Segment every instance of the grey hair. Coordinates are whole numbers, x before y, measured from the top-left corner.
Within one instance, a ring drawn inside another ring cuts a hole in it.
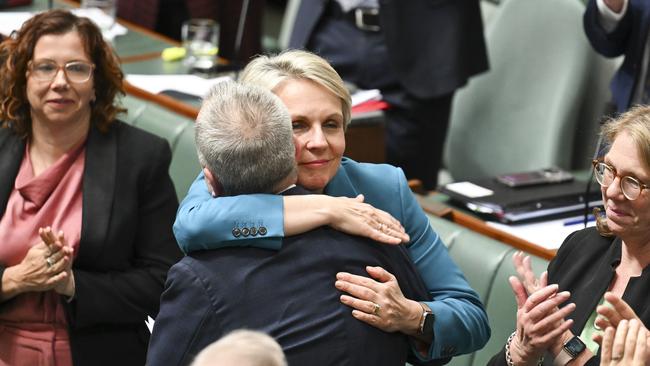
[[[280,346],[273,338],[266,334],[258,331],[244,330],[236,330],[227,335],[203,349],[197,356],[191,366],[287,366],[287,362],[283,352]]]
[[[225,195],[233,195],[253,193],[273,193],[279,183],[291,174],[296,174],[295,149],[293,142],[291,119],[287,109],[278,97],[263,88],[228,81],[219,83],[213,87],[203,101],[196,123],[195,137],[198,155],[201,165],[208,168],[212,174],[216,176],[222,186]]]
[[[257,85],[273,91],[283,82],[289,79],[301,79],[313,81],[327,89],[341,100],[341,109],[346,129],[351,119],[351,97],[349,92],[340,76],[326,60],[315,54],[301,50],[288,50],[274,56],[258,56],[248,63],[238,79],[243,83]]]

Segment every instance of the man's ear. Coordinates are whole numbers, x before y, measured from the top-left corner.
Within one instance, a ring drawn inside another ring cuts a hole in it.
[[[208,189],[213,197],[217,197],[222,195],[223,193],[223,188],[217,177],[213,175],[211,171],[208,168],[204,167],[203,172],[205,176],[206,182]]]

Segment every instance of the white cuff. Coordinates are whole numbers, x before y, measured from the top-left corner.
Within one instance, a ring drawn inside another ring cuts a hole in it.
[[[617,13],[610,9],[604,2],[604,0],[595,0],[599,11],[599,15],[598,20],[600,24],[606,32],[610,33],[615,29],[622,18],[623,18],[627,11],[628,5],[629,0],[624,0],[622,9],[620,13]]]

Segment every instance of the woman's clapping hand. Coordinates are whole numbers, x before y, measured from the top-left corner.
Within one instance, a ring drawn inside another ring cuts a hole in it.
[[[74,278],[72,273],[72,269],[73,248],[68,244],[63,232],[61,231],[56,235],[50,227],[49,227],[39,229],[39,234],[44,243],[46,243],[49,247],[62,253],[62,257],[64,260],[64,267],[62,271],[63,275],[61,279],[55,285],[54,290],[58,293],[70,297],[74,295]]]
[[[564,333],[568,331],[573,323],[570,319],[565,319],[575,308],[575,304],[569,304],[559,309],[559,305],[568,300],[570,295],[568,291],[558,293],[558,286],[554,284],[541,288],[528,296],[524,285],[518,278],[513,276],[509,280],[517,301],[517,322],[516,335],[509,346],[514,365],[536,364],[538,359],[547,351],[557,347],[558,342],[562,342]]]
[[[648,331],[642,323],[636,319],[629,320],[623,319],[618,324],[616,328],[609,326],[605,331],[601,346],[601,366],[643,366],[650,364],[650,347],[648,343],[650,340],[650,336]]]

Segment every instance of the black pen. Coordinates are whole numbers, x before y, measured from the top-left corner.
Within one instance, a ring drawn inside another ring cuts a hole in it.
[[[570,219],[564,222],[563,225],[564,226],[569,226],[584,223],[584,217],[579,217],[581,218]],[[595,217],[593,215],[589,215],[587,219],[588,222],[592,222],[595,221]]]

